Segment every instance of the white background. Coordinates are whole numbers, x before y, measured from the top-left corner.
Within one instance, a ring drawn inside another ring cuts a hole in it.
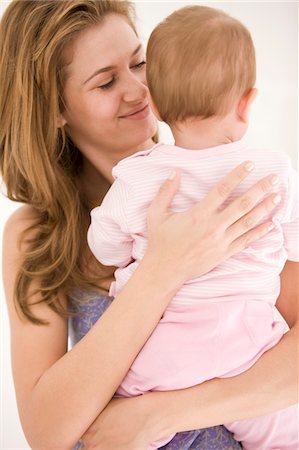
[[[256,47],[258,74],[256,86],[259,90],[259,95],[254,105],[250,127],[246,137],[247,143],[256,143],[267,148],[279,149],[288,153],[296,167],[297,141],[297,124],[298,120],[297,105],[297,84],[298,56],[297,39],[298,15],[296,2],[264,2],[260,1],[252,2],[211,2],[198,2],[198,3],[222,9],[243,22],[250,30]],[[15,401],[10,368],[9,345],[9,329],[5,306],[4,296],[1,282],[0,286],[1,312],[1,391],[0,450],[29,448],[24,437],[19,423]],[[137,1],[137,22],[141,38],[144,43],[153,27],[161,20],[174,10],[187,4],[193,4],[197,2],[179,2],[167,1],[149,2]],[[17,206],[0,194],[0,230],[1,236],[6,219]],[[172,142],[172,136],[164,125],[161,129],[161,137],[164,142]],[[0,0],[0,15],[9,3],[8,0]],[[0,249],[2,254],[2,243]]]

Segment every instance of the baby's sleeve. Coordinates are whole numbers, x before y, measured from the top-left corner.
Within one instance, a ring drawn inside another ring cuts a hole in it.
[[[286,249],[289,261],[299,262],[298,247],[298,175],[295,170],[291,167],[288,180],[288,193],[287,206],[285,212],[284,217],[281,224],[284,236],[285,249]]]
[[[91,223],[88,230],[87,237],[88,244],[92,252],[99,261],[105,265],[121,267],[125,267],[132,261],[132,246],[133,242],[128,229],[127,218],[127,212],[128,204],[132,194],[129,185],[117,177],[105,197],[101,205],[91,211]]]

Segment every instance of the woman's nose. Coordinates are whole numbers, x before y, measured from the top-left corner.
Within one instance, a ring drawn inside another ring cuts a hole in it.
[[[147,96],[148,90],[148,89],[145,83],[145,77],[143,77],[140,73],[139,77],[133,74],[131,72],[125,81],[124,86],[123,100],[127,102],[134,102],[142,100]]]

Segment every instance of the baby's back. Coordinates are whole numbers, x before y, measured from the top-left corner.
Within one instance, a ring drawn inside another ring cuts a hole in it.
[[[147,209],[159,187],[169,174],[173,168],[179,168],[181,175],[180,188],[174,199],[171,207],[174,212],[182,212],[206,196],[216,183],[237,165],[246,160],[255,162],[255,169],[240,185],[224,203],[223,208],[244,193],[254,184],[264,176],[274,173],[280,177],[280,183],[276,189],[281,196],[281,203],[270,213],[276,226],[273,230],[241,252],[222,263],[205,275],[187,282],[172,300],[173,305],[190,305],[208,301],[213,302],[243,300],[261,300],[273,305],[278,297],[280,286],[279,275],[287,259],[297,261],[298,206],[296,182],[296,176],[286,155],[282,153],[247,148],[241,141],[204,150],[190,150],[158,144],[150,152],[141,152],[121,162],[114,170],[118,183],[129,184],[130,194],[126,208],[126,226],[134,240],[132,257],[135,261],[116,272],[116,290],[122,287],[131,275],[144,255],[147,245],[146,218]]]

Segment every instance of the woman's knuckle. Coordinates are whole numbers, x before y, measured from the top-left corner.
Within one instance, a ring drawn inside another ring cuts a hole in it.
[[[240,201],[240,205],[242,210],[246,210],[250,209],[252,201],[251,203],[251,201],[250,197],[246,196],[247,197],[243,197]]]
[[[250,216],[243,218],[243,227],[246,229],[250,229],[254,226],[254,222],[253,218],[250,217]]]
[[[170,186],[170,182],[168,181],[166,181],[160,186],[159,191],[160,194],[164,194],[164,193],[168,192],[169,186]]]
[[[260,214],[261,216],[265,213],[267,213],[271,212],[271,210],[277,205],[273,204],[273,203],[271,199],[267,199],[263,204],[262,206],[263,208]]]
[[[272,186],[270,180],[266,179],[267,180],[262,180],[260,183],[260,188],[262,192],[263,193],[265,194],[266,193],[270,190]]]
[[[236,174],[236,178],[239,180],[237,181],[242,181],[244,178],[248,173],[248,172],[244,166],[243,165],[237,169]]]
[[[243,241],[243,248],[248,248],[250,246],[252,239],[248,236],[244,236]]]
[[[231,190],[230,184],[227,182],[221,182],[217,187],[217,191],[220,196],[220,197],[225,198],[228,196]]]

